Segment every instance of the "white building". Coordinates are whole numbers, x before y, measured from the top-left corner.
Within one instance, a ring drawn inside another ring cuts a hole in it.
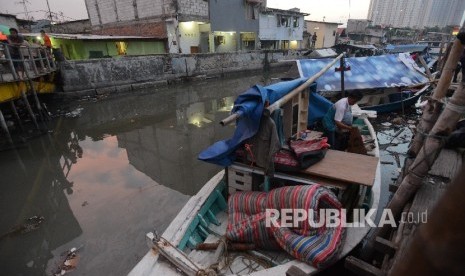
[[[374,25],[397,27],[403,28],[404,27],[416,28],[431,27],[444,27],[448,25],[459,25],[465,10],[465,0],[371,0],[369,8],[368,19],[372,21]]]
[[[338,25],[341,23],[328,22],[320,21],[305,20],[306,33],[304,43],[304,48],[310,48],[312,38],[313,38],[316,33],[317,38],[315,44],[315,48],[326,48],[334,46],[336,44],[337,32]]]

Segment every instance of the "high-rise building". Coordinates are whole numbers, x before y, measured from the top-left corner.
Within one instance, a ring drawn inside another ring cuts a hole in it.
[[[444,27],[448,25],[459,25],[465,10],[465,0],[371,0],[369,8],[368,19],[371,20],[373,25],[377,25],[397,27],[406,27],[415,28],[432,27],[436,26],[440,27]]]

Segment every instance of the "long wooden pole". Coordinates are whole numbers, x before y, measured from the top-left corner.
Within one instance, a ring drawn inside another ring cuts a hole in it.
[[[465,208],[464,200],[465,196],[465,187],[462,180],[465,179],[465,166],[463,166],[460,173],[456,177],[439,200],[431,213],[428,212],[427,222],[420,226],[401,261],[397,262],[392,269],[389,274],[393,276],[408,275],[465,275],[465,266],[462,264],[465,259],[465,235],[462,234],[465,227],[465,217],[462,212]]]
[[[437,120],[442,109],[442,103],[439,101],[445,97],[452,80],[457,64],[464,50],[464,44],[458,39],[456,39],[453,44],[450,54],[443,69],[440,79],[432,97],[429,100],[423,111],[422,119],[417,127],[419,133],[429,133],[434,124]],[[415,157],[420,149],[423,145],[424,139],[424,135],[416,135],[408,151],[408,155],[411,157]]]
[[[391,210],[395,218],[399,218],[402,210],[405,205],[422,185],[425,177],[434,163],[441,150],[443,149],[445,140],[455,128],[457,123],[465,112],[465,98],[464,83],[460,83],[459,87],[455,92],[438,119],[430,133],[426,135],[420,133],[416,134],[426,136],[425,142],[414,161],[408,170],[407,174],[403,179],[401,184],[386,208]],[[390,229],[388,224],[377,229],[374,236],[385,237]]]
[[[322,69],[316,74],[310,78],[298,87],[290,92],[267,108],[271,113],[279,108],[293,98],[293,97],[301,92],[313,83],[317,79],[321,76],[328,70],[340,59],[344,56],[344,52],[337,57],[330,63]],[[223,126],[233,122],[240,117],[240,113],[234,113],[229,116],[219,123]]]
[[[274,103],[267,108],[270,112],[271,113],[279,108],[305,89],[309,86],[317,79],[321,76],[328,70],[339,60],[344,56],[344,52],[337,57],[330,63],[322,69],[316,74],[310,78],[305,82],[301,85]]]

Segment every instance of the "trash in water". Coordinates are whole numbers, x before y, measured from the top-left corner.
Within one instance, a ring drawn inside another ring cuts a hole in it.
[[[81,116],[81,113],[83,109],[84,108],[80,107],[72,111],[65,114],[65,117],[70,118],[76,118]]]
[[[58,267],[55,273],[53,274],[56,276],[60,275],[64,275],[69,272],[70,272],[76,268],[79,262],[80,257],[77,253],[83,246],[82,244],[79,248],[74,247],[69,250],[62,253],[62,257],[64,254],[66,257]]]
[[[383,122],[385,123],[381,123],[381,125],[386,127],[390,127],[392,124],[388,122]]]
[[[397,117],[393,119],[392,118],[392,123],[398,125],[402,124],[403,123],[403,119],[401,117]]]
[[[0,235],[0,239],[1,238],[11,235],[19,234],[23,234],[31,232],[39,228],[40,224],[46,219],[42,216],[33,216],[27,219],[26,219],[25,223],[16,226],[12,228],[7,232],[4,234]]]

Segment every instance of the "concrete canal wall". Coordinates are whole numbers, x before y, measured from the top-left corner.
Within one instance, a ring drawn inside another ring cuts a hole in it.
[[[71,96],[82,96],[100,94],[128,92],[132,90],[161,86],[186,80],[192,80],[228,76],[240,73],[254,72],[258,74],[265,70],[273,70],[279,68],[284,70],[293,65],[289,61],[302,58],[304,51],[283,50],[285,51],[262,51],[184,55],[172,54],[144,56],[126,56],[119,58],[108,58],[61,62],[60,71],[64,95]]]

